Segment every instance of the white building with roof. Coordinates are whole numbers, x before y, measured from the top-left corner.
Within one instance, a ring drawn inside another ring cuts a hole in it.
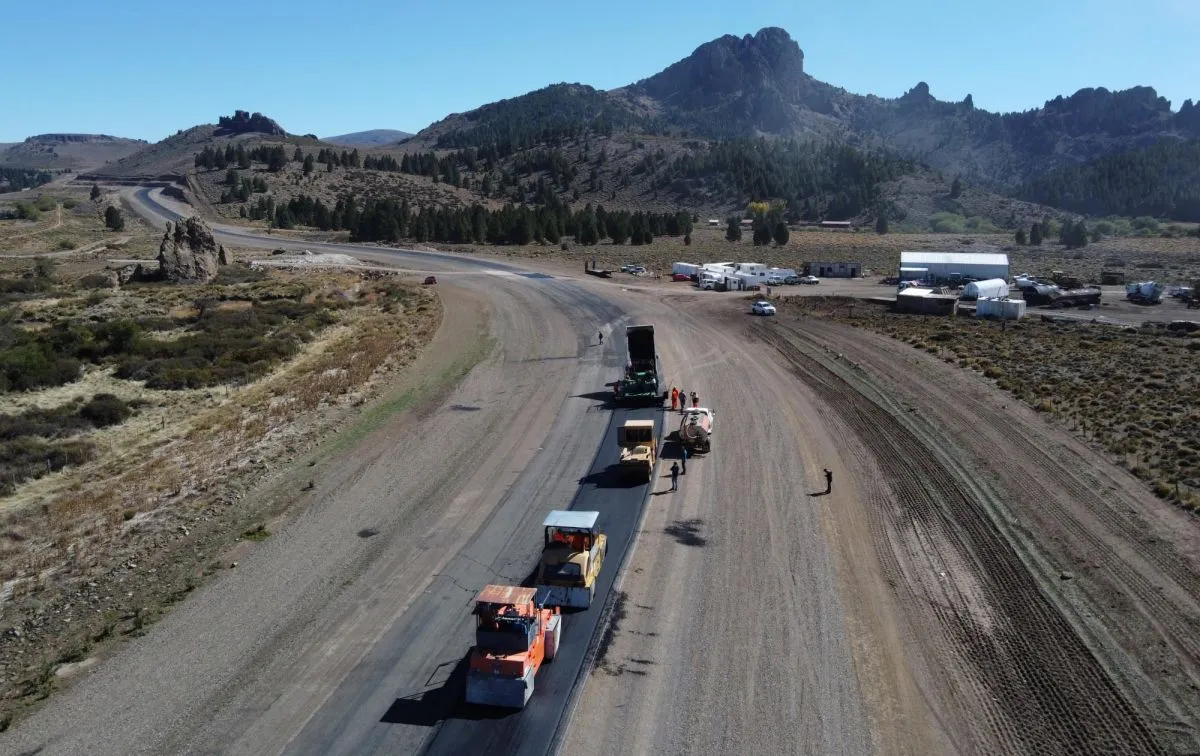
[[[917,280],[935,283],[943,282],[955,278],[970,278],[978,280],[998,279],[1009,280],[1009,264],[1008,255],[1001,253],[978,253],[906,251],[901,253],[899,276],[900,280]]]

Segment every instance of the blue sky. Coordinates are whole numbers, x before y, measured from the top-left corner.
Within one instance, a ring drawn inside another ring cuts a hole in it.
[[[264,111],[291,132],[327,135],[374,128],[417,130],[449,114],[563,80],[612,89],[652,74],[722,34],[745,35],[765,26],[783,26],[804,50],[807,73],[854,92],[896,97],[923,79],[939,99],[958,100],[971,92],[977,107],[1002,111],[1023,110],[1086,86],[1152,85],[1177,108],[1187,98],[1200,99],[1200,0],[1009,0],[994,4],[956,0],[861,0],[855,3],[767,0],[746,4],[698,0],[687,3],[615,0],[599,3],[469,0],[446,4],[392,0],[197,2],[58,0],[52,3],[9,3],[0,12],[0,51],[5,73],[0,90],[0,143],[52,131],[104,133],[155,140],[238,109]]]

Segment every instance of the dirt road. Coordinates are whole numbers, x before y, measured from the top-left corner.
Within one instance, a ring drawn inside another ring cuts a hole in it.
[[[645,527],[623,589],[626,610],[604,661],[587,681],[566,746],[574,752],[683,752],[748,750],[863,753],[871,749],[830,703],[829,628],[811,617],[842,610],[875,751],[883,753],[1195,753],[1200,743],[1196,641],[1200,636],[1200,551],[1194,521],[1156,500],[1131,477],[979,379],[881,337],[821,321],[750,319],[740,306],[678,296],[672,304],[680,317],[691,318],[696,342],[723,356],[715,364],[693,358],[720,414],[710,469]],[[831,584],[819,582],[823,540],[828,539],[839,578]],[[834,471],[834,493],[818,497],[821,465]],[[787,572],[803,587],[800,602],[788,595]],[[791,685],[772,684],[777,675],[791,677]],[[818,591],[841,594],[837,605]]]

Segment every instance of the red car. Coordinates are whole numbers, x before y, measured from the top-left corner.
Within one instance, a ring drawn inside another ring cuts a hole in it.
[[[437,284],[436,276],[432,276],[425,277],[424,284],[427,285],[432,285]]]
[[[691,276],[679,273],[677,273],[672,275],[672,280],[678,282],[682,282],[691,281]]]

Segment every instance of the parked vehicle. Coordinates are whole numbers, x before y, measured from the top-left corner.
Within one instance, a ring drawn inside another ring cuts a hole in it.
[[[690,282],[692,279],[692,277],[688,275],[680,273],[676,273],[672,275],[672,280],[678,282]]]
[[[772,316],[777,314],[775,306],[769,302],[760,300],[753,303],[751,310],[751,315]]]
[[[796,275],[789,275],[784,278],[784,285],[795,285],[801,283],[801,277]]]
[[[800,278],[799,281],[800,284],[811,285],[816,285],[820,283],[820,280],[815,276],[811,275],[807,275]]]
[[[777,276],[768,276],[766,279],[766,285],[771,286],[780,286],[784,285],[784,278]]]
[[[424,278],[424,285],[433,285],[437,284],[437,280],[436,276],[431,275]]]
[[[680,427],[676,435],[678,442],[691,451],[696,452],[707,453],[711,451],[711,440],[715,414],[710,408],[690,408],[684,411]]]

